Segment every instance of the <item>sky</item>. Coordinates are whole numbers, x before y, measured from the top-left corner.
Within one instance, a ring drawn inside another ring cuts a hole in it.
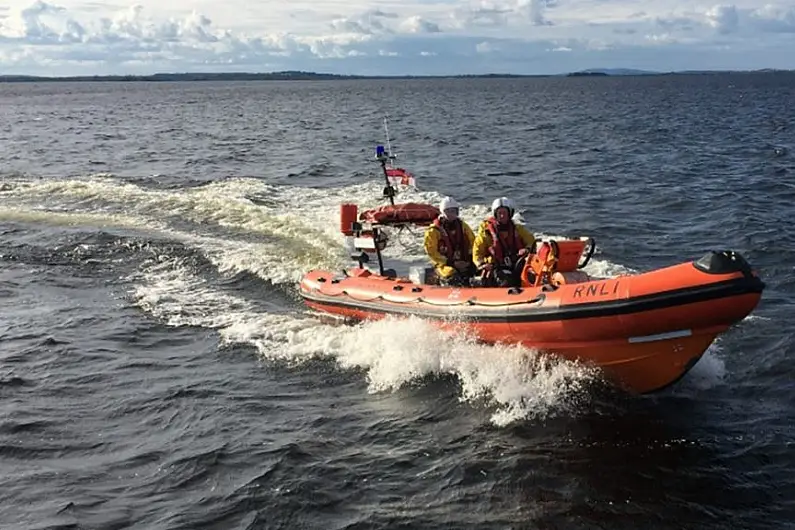
[[[593,68],[628,68],[659,71],[783,68],[795,70],[795,0],[767,3],[763,0],[741,0],[731,3],[667,0],[385,0],[378,2],[355,0],[221,0],[143,0],[137,3],[66,0],[0,0],[0,74],[63,75],[149,74],[160,72],[262,72],[294,70],[363,75],[443,75],[495,73],[554,74]]]

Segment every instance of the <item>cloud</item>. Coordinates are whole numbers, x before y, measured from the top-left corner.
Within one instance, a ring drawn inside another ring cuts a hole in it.
[[[402,30],[411,33],[436,33],[441,32],[440,26],[436,23],[423,19],[421,16],[415,15],[403,21],[400,26]]]
[[[384,34],[394,32],[390,27],[391,20],[398,19],[398,14],[386,12],[376,9],[377,10],[368,11],[355,16],[338,18],[332,21],[330,25],[333,30],[343,33],[353,33],[370,35]]]
[[[795,67],[795,17],[795,0],[762,4],[752,0],[701,4],[676,0],[402,0],[383,0],[375,10],[371,2],[362,0],[328,0],[324,2],[267,0],[256,3],[228,0],[223,5],[184,0],[165,2],[139,0],[139,4],[121,6],[75,0],[44,1],[10,0],[9,7],[0,7],[0,71],[7,73],[69,74],[150,73],[161,71],[259,71],[302,69],[342,73],[384,74],[481,73],[506,70],[518,73],[553,73],[597,66],[640,67],[652,69],[711,68],[722,63],[736,68]]]
[[[486,54],[495,52],[499,51],[499,46],[494,43],[485,41],[476,44],[475,48],[476,52],[480,54]]]
[[[758,29],[763,32],[782,33],[795,33],[795,6],[781,7],[768,4],[750,13],[749,22]]]
[[[692,31],[698,26],[698,22],[692,18],[684,17],[675,17],[677,16],[669,18],[661,18],[659,17],[655,18],[655,25],[664,30],[683,31]]]
[[[24,9],[13,11],[2,23],[2,27],[7,29],[7,36],[28,42],[45,44],[55,42],[65,38],[71,40],[72,34],[71,29],[78,34],[83,34],[82,26],[71,20],[59,25],[52,25],[52,19],[58,19],[65,9],[48,4],[39,0]]]
[[[528,18],[532,25],[539,26],[550,24],[550,22],[545,19],[544,14],[545,11],[548,6],[548,0],[518,0],[516,11]]]
[[[501,27],[507,25],[509,10],[490,7],[478,7],[473,9],[460,9],[453,14],[453,25],[461,29],[487,27]]]
[[[739,23],[739,17],[737,8],[733,5],[718,5],[711,8],[706,14],[708,24],[716,29],[719,33],[723,34],[730,33],[737,30]]]

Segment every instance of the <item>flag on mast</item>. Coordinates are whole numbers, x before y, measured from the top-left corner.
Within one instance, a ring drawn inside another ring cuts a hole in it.
[[[387,168],[386,171],[388,179],[391,185],[416,186],[416,181],[414,176],[409,172],[402,168]]]

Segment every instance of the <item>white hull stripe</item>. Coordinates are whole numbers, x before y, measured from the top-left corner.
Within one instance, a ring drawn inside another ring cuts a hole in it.
[[[669,332],[651,335],[631,337],[628,340],[629,343],[641,343],[658,341],[691,336],[693,331],[690,328],[685,330],[680,330]]]

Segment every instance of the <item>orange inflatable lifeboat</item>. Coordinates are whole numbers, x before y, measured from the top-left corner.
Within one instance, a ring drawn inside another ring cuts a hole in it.
[[[383,227],[414,223],[425,224],[433,209],[393,204],[378,210],[379,217],[362,214],[356,222],[355,205],[342,205],[342,231],[353,238],[359,265],[344,272],[317,270],[309,271],[300,282],[299,291],[309,308],[355,321],[383,318],[388,315],[415,315],[431,321],[443,328],[464,327],[486,343],[517,343],[569,359],[595,364],[616,384],[636,393],[656,392],[676,382],[693,367],[716,337],[752,312],[760,300],[764,284],[743,257],[732,251],[709,252],[699,259],[643,273],[609,278],[590,278],[583,270],[596,246],[592,239],[573,239],[543,242],[522,268],[520,287],[454,287],[434,285],[418,273],[403,277],[384,269],[381,254],[387,243]],[[378,271],[371,270],[364,265],[374,253],[378,258]],[[426,212],[411,218],[405,211]],[[381,219],[381,224],[362,221]]]
[[[715,338],[751,313],[760,301],[765,285],[742,256],[732,251],[711,251],[698,259],[643,273],[609,278],[591,278],[582,270],[593,255],[596,243],[590,238],[545,241],[515,269],[520,285],[515,287],[453,287],[436,285],[427,276],[428,268],[413,269],[406,278],[384,268],[382,253],[389,241],[384,228],[412,225],[427,226],[440,214],[435,206],[418,203],[395,204],[396,189],[389,162],[396,157],[379,145],[375,153],[385,178],[384,196],[391,204],[359,214],[357,204],[341,204],[340,231],[351,239],[358,266],[345,271],[312,270],[303,277],[298,288],[307,306],[322,313],[335,315],[354,321],[383,318],[388,315],[420,316],[443,328],[464,327],[486,343],[519,343],[551,354],[596,365],[616,384],[636,393],[656,392],[676,382],[694,366]],[[366,267],[371,255],[377,256],[377,272]]]

